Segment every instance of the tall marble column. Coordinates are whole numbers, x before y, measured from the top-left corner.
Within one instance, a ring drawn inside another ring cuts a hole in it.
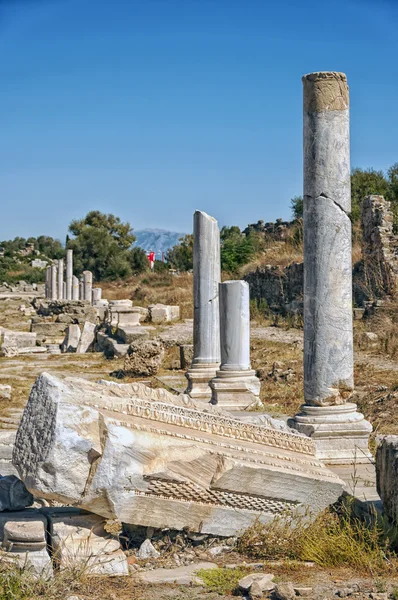
[[[251,368],[250,357],[250,308],[249,285],[246,281],[227,281],[219,284],[221,360],[221,365],[210,385],[212,389],[212,403],[232,409],[245,409],[251,406],[261,406],[260,395],[260,382]]]
[[[73,266],[73,250],[69,248],[66,252],[66,300],[72,300],[72,288]]]
[[[92,273],[89,271],[84,271],[83,274],[84,296],[84,300],[87,301],[92,302],[92,278],[93,280]]]
[[[51,267],[51,299],[53,300],[57,300],[58,296],[57,279],[57,266],[53,265]]]
[[[318,72],[303,76],[304,96],[304,389],[305,403],[291,423],[296,429],[314,438],[319,458],[331,463],[369,460],[368,442],[371,426],[357,410],[356,404],[349,402],[354,389],[353,374],[352,276],[350,161],[349,128],[349,93],[345,74],[333,72]]]
[[[63,299],[63,280],[64,264],[64,260],[59,258],[58,263],[58,299],[61,300]]]
[[[193,285],[194,290],[194,352],[192,364],[186,373],[188,381],[187,393],[193,398],[210,400],[211,396],[210,380],[214,378],[220,362],[219,309],[218,287],[221,278],[220,257],[220,235],[217,221],[212,217],[201,211],[195,211],[194,216]]]
[[[79,279],[75,276],[73,274],[72,279],[72,300],[79,300]]]

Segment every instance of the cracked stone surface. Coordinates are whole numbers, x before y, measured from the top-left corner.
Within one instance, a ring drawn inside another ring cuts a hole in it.
[[[350,178],[348,94],[344,96],[347,102],[335,102],[330,95],[330,90],[340,94],[344,82],[341,74],[323,74],[321,80],[312,86],[306,81],[304,87],[306,94],[320,94],[325,80],[330,80],[328,102],[305,98],[304,105],[318,108],[304,111],[304,316],[305,323],[304,344],[304,382],[306,403],[318,406],[344,403],[348,398],[353,387],[352,288],[351,245],[351,224],[349,216],[351,209]],[[330,110],[330,106],[338,106],[338,110]]]

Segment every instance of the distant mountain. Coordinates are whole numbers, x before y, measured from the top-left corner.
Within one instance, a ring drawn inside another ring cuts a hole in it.
[[[134,245],[142,248],[147,251],[153,251],[161,255],[161,253],[166,251],[178,243],[179,239],[185,235],[184,233],[173,232],[161,229],[144,229],[142,230],[135,230],[134,233],[137,239]],[[161,258],[157,256],[156,258]]]

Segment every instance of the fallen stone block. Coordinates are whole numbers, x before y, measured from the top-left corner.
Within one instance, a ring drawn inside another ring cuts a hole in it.
[[[70,324],[67,329],[64,340],[61,348],[63,352],[76,352],[78,347],[81,336],[81,331],[79,325],[75,324]]]
[[[147,330],[142,327],[138,325],[139,326],[129,326],[125,325],[121,327],[119,324],[117,331],[117,336],[121,341],[122,343],[126,344],[130,344],[138,340],[149,339],[149,334]]]
[[[187,527],[194,532],[231,537],[251,525],[257,517],[263,523],[289,511],[306,512],[310,508],[313,515],[337,500],[343,489],[344,483],[315,457],[315,446],[312,440],[298,433],[279,431],[269,426],[246,424],[213,407],[197,405],[186,395],[174,395],[162,389],[153,389],[140,384],[95,383],[82,379],[68,377],[61,380],[44,372],[36,380],[23,414],[15,442],[13,462],[30,492],[40,498],[74,505],[105,517],[129,524],[182,530]]]
[[[133,376],[151,376],[156,375],[159,371],[163,361],[165,352],[163,344],[157,340],[140,340],[132,343],[129,348],[127,356],[126,356],[123,369],[126,375]]]
[[[23,348],[32,348],[36,346],[37,337],[35,333],[27,332],[17,332],[9,330],[3,328],[0,334],[0,346],[3,354],[7,354],[7,348],[19,350]]]
[[[78,345],[76,351],[79,354],[88,352],[92,347],[94,343],[95,339],[96,325],[93,323],[86,321],[84,325]]]
[[[17,477],[13,475],[7,476],[0,476],[0,511],[18,511],[32,505],[34,501],[32,494],[27,490],[25,484]]]
[[[95,351],[99,352],[103,352],[107,358],[120,358],[126,356],[129,348],[130,344],[119,343],[119,341],[103,332],[99,331],[96,336],[96,342],[94,348]]]
[[[104,518],[94,514],[80,514],[75,509],[59,512],[55,511],[46,511],[49,522],[49,530],[54,560],[60,569],[81,567],[86,574],[95,575],[121,576],[128,575],[127,559],[120,547],[119,541],[108,534],[104,528]]]
[[[2,558],[13,563],[17,563],[19,567],[32,572],[35,576],[47,578],[53,577],[52,562],[47,549],[46,539],[47,519],[35,510],[18,512],[0,513],[0,539],[3,549],[7,552]]]
[[[158,304],[148,306],[150,322],[151,321],[158,324],[179,320],[180,316],[180,310],[179,306],[174,306]]]
[[[64,336],[67,325],[66,323],[48,322],[42,322],[38,323],[36,322],[32,322],[31,327],[31,332],[36,334],[37,338],[41,341],[44,341],[48,339],[56,338]]]

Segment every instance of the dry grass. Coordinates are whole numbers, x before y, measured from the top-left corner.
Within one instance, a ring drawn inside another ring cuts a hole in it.
[[[306,515],[283,515],[275,518],[271,523],[262,524],[258,521],[245,532],[238,542],[238,549],[245,555],[258,559],[276,560],[280,559],[310,561],[324,568],[349,567],[360,573],[366,573],[372,576],[385,573],[398,574],[398,561],[394,550],[397,534],[386,521],[375,513],[370,521],[365,523],[357,517],[351,503],[347,502],[331,508],[320,514],[313,522],[309,523]]]
[[[265,340],[253,339],[251,343],[251,356],[253,369],[258,370],[262,382],[261,399],[264,405],[264,411],[275,416],[282,414],[295,414],[303,402],[303,351],[295,344],[287,344],[279,342],[272,342]],[[280,363],[282,373],[292,370],[292,378],[273,374],[275,363]]]
[[[193,293],[192,288],[193,284],[192,275],[186,274],[175,276],[165,273],[147,273],[130,279],[126,281],[107,283],[102,283],[103,297],[109,300],[129,298],[133,300],[134,304],[146,307],[151,304],[158,303],[173,305],[179,305],[182,319],[193,317]]]

